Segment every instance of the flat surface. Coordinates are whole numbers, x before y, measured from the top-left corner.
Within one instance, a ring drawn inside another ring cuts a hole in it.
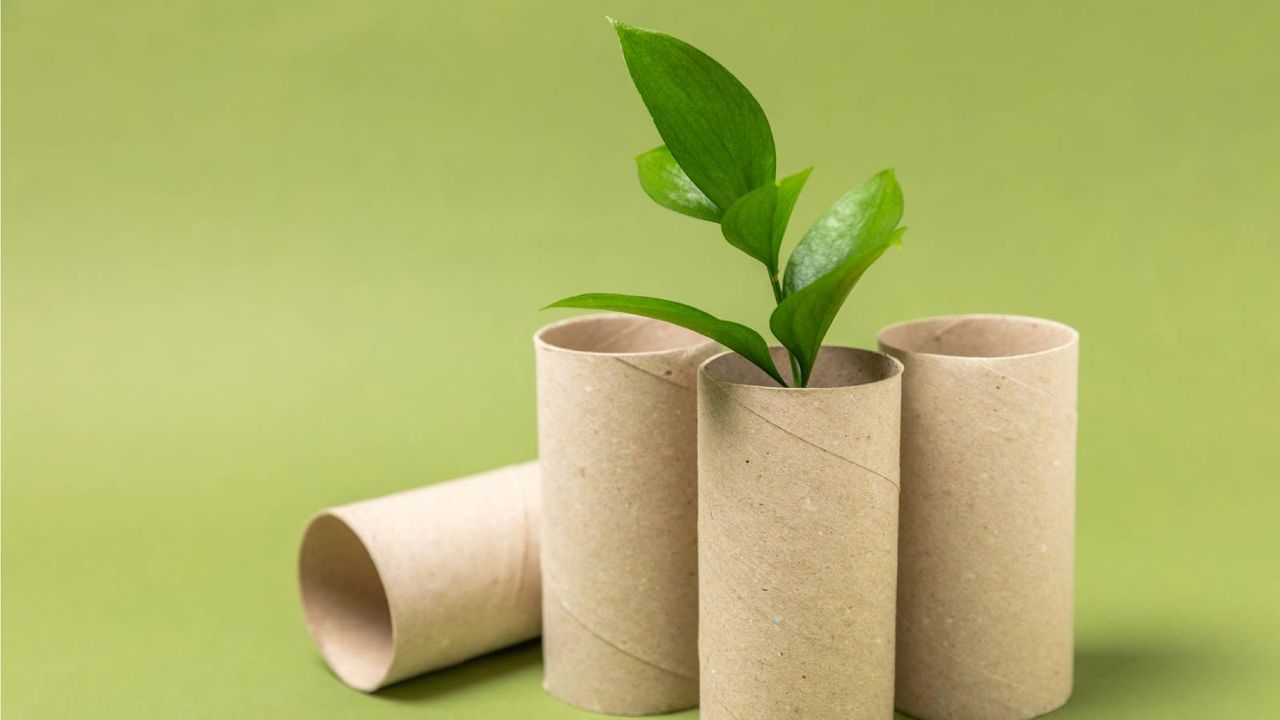
[[[669,296],[763,328],[771,297],[759,268],[721,240],[715,227],[656,208],[635,183],[631,156],[659,143],[627,78],[604,14],[685,36],[728,64],[758,96],[773,122],[783,173],[816,164],[786,244],[847,187],[892,164],[905,188],[909,234],[862,282],[831,334],[834,342],[870,346],[878,326],[931,313],[1010,312],[1056,317],[1082,330],[1077,695],[1055,718],[1273,717],[1280,698],[1280,582],[1276,430],[1280,244],[1279,5],[1271,3],[824,3],[670,4],[609,3],[87,2],[13,0],[3,5],[3,708],[6,718],[585,718],[542,693],[537,645],[529,645],[366,698],[330,678],[303,629],[292,574],[303,522],[314,510],[532,457],[535,448],[531,334],[539,324],[568,314],[535,311],[560,296],[597,289]]]

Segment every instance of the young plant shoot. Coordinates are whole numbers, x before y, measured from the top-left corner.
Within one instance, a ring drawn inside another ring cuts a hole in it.
[[[775,145],[768,120],[755,98],[730,72],[706,54],[677,38],[613,21],[629,73],[665,144],[636,157],[640,183],[647,195],[665,208],[718,225],[725,240],[763,265],[777,305],[768,321],[771,331],[788,353],[795,387],[806,387],[824,338],[849,293],[863,274],[891,245],[899,244],[906,227],[899,227],[904,197],[891,169],[882,171],[844,195],[811,227],[796,246],[780,276],[779,250],[793,209],[812,167],[777,180]],[[786,386],[761,335],[746,325],[724,320],[687,305],[652,297],[592,292],[567,298],[547,306],[609,310],[649,317],[686,327],[722,344],[751,361],[781,385]]]

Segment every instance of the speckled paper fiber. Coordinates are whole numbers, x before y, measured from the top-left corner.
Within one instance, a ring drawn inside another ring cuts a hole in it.
[[[833,347],[821,350],[809,389],[783,389],[738,355],[724,354],[705,364],[699,375],[699,510],[701,717],[711,720],[775,720],[779,718],[885,720],[893,716],[895,603],[901,365],[894,359],[870,351]],[[778,367],[787,367],[785,355],[775,350]]]
[[[531,462],[323,511],[312,520],[304,534],[299,563],[301,596],[308,627],[326,662],[342,681],[359,690],[372,691],[395,682],[538,636],[540,624],[539,523],[540,505],[538,464]]]
[[[1073,585],[1078,334],[1070,327],[1047,320],[1010,316],[977,315],[933,318],[891,326],[879,332],[880,347],[904,363],[901,532],[899,581],[897,707],[924,720],[1017,720],[1041,715],[1063,704],[1071,694],[1073,661]]]
[[[539,452],[543,478],[544,684],[549,693],[577,707],[611,714],[636,715],[660,713],[692,707],[698,700],[697,634],[696,477],[696,368],[721,348],[689,330],[653,320],[607,313],[577,318],[547,326],[536,335]]]

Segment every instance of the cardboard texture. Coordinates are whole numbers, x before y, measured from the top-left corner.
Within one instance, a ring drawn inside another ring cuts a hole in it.
[[[543,643],[546,691],[576,707],[599,712],[628,715],[655,714],[697,705],[696,410],[696,369],[701,362],[720,350],[716,344],[688,330],[654,320],[619,314],[602,314],[576,318],[548,326],[536,335],[539,452],[543,479]]]
[[[406,492],[329,509],[315,516],[305,531],[299,558],[300,593],[308,628],[330,668],[346,684],[366,692],[538,636],[540,621],[539,529],[540,505],[538,464],[532,461]]]
[[[893,714],[895,605],[901,365],[890,357],[864,350],[830,347],[821,350],[809,389],[783,389],[739,355],[725,353],[706,363],[699,374],[699,509],[701,717],[713,720],[774,720],[778,718],[889,719]],[[774,350],[777,367],[788,367],[784,351]]]
[[[882,349],[904,363],[901,531],[899,576],[897,708],[925,720],[1013,720],[1041,715],[1065,703],[1071,693],[1073,661],[1072,614],[1074,542],[1078,333],[1061,323],[1027,317],[974,315],[926,319],[890,326],[877,335]]]

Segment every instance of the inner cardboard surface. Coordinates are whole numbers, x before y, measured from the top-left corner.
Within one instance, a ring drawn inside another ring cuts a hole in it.
[[[840,388],[866,384],[890,378],[901,372],[901,366],[895,359],[876,352],[846,347],[824,347],[819,351],[808,387],[783,389],[762,370],[736,352],[725,352],[705,362],[704,371],[711,379],[721,382],[793,391],[803,391],[828,388]],[[783,347],[773,347],[770,351],[777,369],[790,384],[792,379],[787,352]]]
[[[393,653],[393,630],[387,597],[381,578],[365,545],[346,523],[333,515],[322,515],[311,524],[304,537],[300,557],[300,581],[302,602],[307,623],[329,665],[343,680],[356,687],[372,687],[381,683],[391,664]]]
[[[661,352],[708,343],[706,338],[688,329],[668,323],[638,316],[609,313],[575,318],[548,326],[537,334],[536,340],[547,347],[578,352],[614,354]]]
[[[1079,336],[1075,330],[1066,325],[1042,319],[1016,316],[979,315],[930,318],[893,325],[881,331],[878,338],[886,347],[906,352],[963,357],[1012,357],[1040,353],[1060,348],[1074,341]]]

